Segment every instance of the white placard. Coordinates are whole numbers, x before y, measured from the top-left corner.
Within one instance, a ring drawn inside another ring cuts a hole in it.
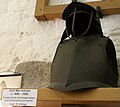
[[[2,96],[2,105],[6,105],[19,106],[36,106],[37,96],[37,89],[3,89]]]

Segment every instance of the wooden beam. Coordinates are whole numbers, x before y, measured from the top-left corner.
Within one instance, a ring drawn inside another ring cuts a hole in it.
[[[49,5],[49,0],[45,0],[45,6],[48,5]]]
[[[61,102],[57,101],[38,101],[37,103],[37,107],[61,107]]]
[[[45,16],[44,15],[44,8],[46,3],[45,0],[36,0],[36,5],[35,12],[35,16],[37,20],[46,20]]]
[[[61,18],[62,17],[62,13],[65,8],[67,5],[55,5],[53,6],[45,6],[44,10],[45,14],[44,14],[47,20],[50,20],[56,18]]]

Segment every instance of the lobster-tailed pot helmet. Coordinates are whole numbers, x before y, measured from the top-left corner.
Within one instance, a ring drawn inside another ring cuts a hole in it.
[[[118,77],[118,72],[117,65],[115,48],[113,43],[112,40],[107,37],[103,36],[103,35],[99,19],[97,13],[97,11],[92,7],[86,4],[78,2],[71,2],[65,9],[63,13],[62,18],[66,23],[66,28],[63,33],[61,40],[57,48],[53,61],[51,69],[51,82],[49,86],[47,87],[54,89],[62,91],[71,91],[88,88],[105,87],[117,87]]]

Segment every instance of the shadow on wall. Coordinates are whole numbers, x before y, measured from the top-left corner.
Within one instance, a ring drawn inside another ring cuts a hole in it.
[[[50,74],[51,66],[51,62],[47,62],[35,61],[29,61],[27,62],[21,63],[18,65],[17,66],[15,70],[17,72],[19,72],[23,74],[22,84],[22,88],[39,88],[48,86],[48,85],[50,81]]]
[[[22,63],[21,63],[18,65],[17,66],[15,70],[17,72],[19,72],[23,74],[22,84],[22,88],[39,88],[48,86],[48,85],[50,82],[51,66],[52,62],[48,62],[34,61],[30,61]],[[118,58],[117,60],[118,66],[118,70],[120,75],[120,58]],[[120,77],[119,75],[118,82],[119,88],[120,86]]]

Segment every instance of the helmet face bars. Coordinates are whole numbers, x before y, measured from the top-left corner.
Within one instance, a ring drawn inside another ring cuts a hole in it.
[[[114,45],[112,41],[112,40],[107,37],[103,36],[103,35],[99,19],[97,16],[97,11],[92,7],[86,4],[78,2],[73,2],[67,6],[63,12],[62,19],[65,20],[66,24],[66,28],[63,33],[61,40],[57,48],[53,61],[51,69],[51,81],[49,86],[47,87],[50,88],[55,89],[61,91],[73,91],[77,90],[90,88],[105,87],[117,87],[118,79],[118,73],[116,57],[116,53]],[[69,36],[69,39],[65,39],[68,38]]]

